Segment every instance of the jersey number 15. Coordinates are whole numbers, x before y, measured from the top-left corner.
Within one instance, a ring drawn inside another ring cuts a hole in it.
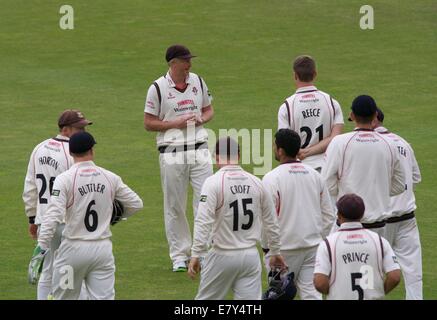
[[[242,230],[246,230],[250,229],[253,223],[253,211],[248,209],[247,206],[248,204],[252,204],[252,198],[244,198],[246,199],[242,199],[242,203],[243,211],[244,216],[248,215],[249,216],[249,220],[246,224],[242,224],[241,227]],[[239,229],[239,212],[238,199],[230,203],[230,208],[233,208],[233,231],[238,231]]]

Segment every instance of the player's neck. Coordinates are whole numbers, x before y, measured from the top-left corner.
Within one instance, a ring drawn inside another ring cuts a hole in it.
[[[363,129],[368,129],[373,130],[374,128],[373,129],[373,124],[371,123],[360,123],[356,122],[355,125],[356,123],[356,128]]]
[[[92,155],[86,155],[88,156],[81,157],[77,157],[73,156],[74,160],[75,165],[76,164],[81,162],[92,161],[94,160]]]
[[[283,164],[290,163],[299,162],[296,157],[283,157],[285,158],[281,158],[279,162],[281,163],[279,164]]]
[[[305,87],[314,86],[314,82],[302,82],[298,80],[294,83],[296,84],[296,88],[299,89],[303,87]]]
[[[228,162],[220,162],[222,163],[217,162],[217,166],[220,170],[221,169],[228,166],[239,166],[239,165],[238,161],[230,161]]]

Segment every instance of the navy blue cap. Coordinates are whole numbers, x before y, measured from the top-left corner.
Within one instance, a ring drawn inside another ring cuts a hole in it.
[[[383,111],[379,108],[377,106],[377,118],[379,122],[383,123],[384,119],[384,115]]]
[[[354,115],[361,117],[369,117],[373,115],[377,112],[377,107],[376,103],[373,98],[367,95],[360,95],[353,100],[351,108]],[[352,121],[352,118],[348,118],[349,121]]]
[[[96,142],[91,134],[87,132],[83,131],[84,132],[79,132],[74,134],[70,137],[69,144],[69,149],[71,153],[78,154],[84,153],[93,148],[93,147],[96,143]]]
[[[172,45],[167,49],[166,53],[166,57],[165,57],[167,62],[175,58],[185,59],[189,59],[195,57],[197,57],[191,54],[188,48],[182,45]]]

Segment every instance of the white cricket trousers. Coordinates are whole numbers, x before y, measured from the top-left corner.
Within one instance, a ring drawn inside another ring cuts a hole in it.
[[[61,243],[62,235],[63,229],[64,231],[65,224],[58,224],[53,237],[50,244],[50,249],[47,253],[44,259],[42,271],[39,279],[37,291],[37,300],[47,300],[49,295],[52,290],[52,277],[53,269],[54,253],[59,247]],[[37,230],[40,231],[40,225]]]
[[[391,245],[400,265],[404,280],[407,300],[423,300],[422,266],[421,243],[416,218],[413,218],[408,220],[386,224],[386,232],[385,237]]]
[[[53,279],[52,283],[53,291],[53,296],[55,300],[77,300],[80,294],[82,282],[84,280],[90,300],[113,300],[115,296],[114,284],[115,282],[115,267],[111,241],[109,238],[101,240],[76,240],[64,239],[61,244],[55,255],[53,269]]]
[[[262,271],[259,253],[256,247],[246,249],[228,250],[221,250],[213,247],[206,256],[202,264],[201,275],[198,293],[195,300],[223,300],[232,288],[234,300],[260,300],[262,295],[261,274]]]
[[[308,248],[292,250],[281,250],[281,254],[284,258],[288,266],[288,272],[294,272],[295,277],[294,277],[298,295],[303,300],[322,300],[322,295],[315,288],[313,283],[315,260],[318,246]],[[270,271],[269,262],[270,254],[267,254],[264,259],[265,265],[268,273]]]
[[[213,174],[211,157],[208,149],[193,150],[170,153],[161,153],[159,158],[160,164],[161,181],[164,199],[164,215],[166,235],[168,241],[170,257],[173,263],[189,260],[192,242],[191,233],[186,214],[188,186],[190,182],[193,189],[193,201],[192,201],[194,217],[196,216],[200,195],[201,189],[205,180]]]

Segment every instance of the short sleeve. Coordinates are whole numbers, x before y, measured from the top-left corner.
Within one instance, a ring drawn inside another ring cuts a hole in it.
[[[286,129],[291,129],[289,120],[290,122],[289,110],[287,110],[287,107],[285,103],[283,103],[280,107],[278,113],[278,130],[281,129],[285,128]]]
[[[334,125],[339,124],[344,124],[344,120],[342,110],[340,104],[334,99],[332,99],[334,109],[335,113],[334,118],[334,122],[333,120]]]
[[[157,116],[159,116],[160,108],[160,102],[157,91],[157,88],[153,84],[149,87],[145,103],[145,107],[144,112],[150,114]]]
[[[212,96],[204,80],[203,79],[199,77],[200,82],[201,80],[202,89],[203,87],[202,98],[202,108],[204,108],[211,105],[212,100]]]
[[[383,269],[384,273],[387,273],[396,270],[400,269],[400,267],[398,263],[397,258],[387,240],[383,238],[381,238],[383,245],[384,254],[383,263]]]
[[[329,276],[331,272],[331,262],[329,256],[329,250],[327,247],[326,241],[323,241],[319,244],[316,256],[315,266],[314,270],[314,274],[317,273],[323,274],[327,276]]]

